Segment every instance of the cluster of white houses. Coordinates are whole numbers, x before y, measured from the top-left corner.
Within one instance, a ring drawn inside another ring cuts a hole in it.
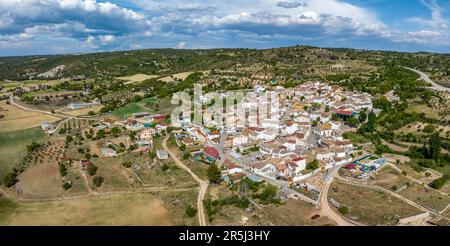
[[[372,98],[369,94],[343,90],[339,87],[317,82],[318,83],[307,83],[291,89],[278,88],[281,92],[279,108],[280,116],[277,120],[265,119],[260,121],[259,127],[240,127],[238,121],[235,128],[228,125],[228,133],[225,145],[230,155],[234,157],[235,164],[254,173],[267,178],[293,180],[298,180],[309,176],[312,170],[307,170],[307,163],[318,160],[318,170],[325,170],[335,166],[345,164],[352,160],[352,155],[355,150],[352,142],[342,138],[342,133],[349,128],[342,119],[348,117],[356,117],[362,110],[369,111],[373,109]],[[206,134],[196,138],[204,138],[219,141],[219,131],[198,131]],[[239,162],[243,158],[254,158],[249,161]],[[259,85],[254,91],[263,91]]]

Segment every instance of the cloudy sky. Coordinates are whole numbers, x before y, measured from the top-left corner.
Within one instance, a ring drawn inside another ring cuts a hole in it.
[[[204,0],[108,0],[0,0],[0,56],[39,54],[50,54],[90,52],[151,48],[190,48],[194,49],[224,47],[268,48],[300,44],[330,47],[343,47],[407,51],[450,52],[450,0]]]

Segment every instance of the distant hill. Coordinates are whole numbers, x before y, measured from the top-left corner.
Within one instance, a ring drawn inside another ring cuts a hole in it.
[[[185,71],[219,69],[231,68],[236,65],[268,64],[276,67],[294,69],[310,69],[318,65],[327,65],[339,67],[342,62],[357,61],[361,63],[373,66],[383,66],[389,64],[408,66],[448,79],[450,75],[450,54],[416,53],[408,53],[381,51],[372,51],[349,49],[323,48],[304,46],[294,46],[296,47],[279,48],[262,50],[248,49],[221,49],[199,50],[153,49],[99,53],[71,55],[26,56],[20,57],[0,57],[0,80],[56,79],[67,78],[76,79],[127,76],[141,73],[159,75],[163,76]]]

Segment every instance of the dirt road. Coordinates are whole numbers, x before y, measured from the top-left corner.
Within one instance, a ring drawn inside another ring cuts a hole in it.
[[[321,214],[328,217],[328,218],[332,220],[339,226],[354,226],[356,225],[352,223],[343,218],[340,214],[336,213],[331,207],[328,201],[328,195],[329,189],[333,181],[334,177],[339,169],[336,169],[334,173],[333,173],[331,177],[325,184],[320,195],[319,202],[321,210]]]
[[[197,202],[197,208],[198,212],[199,224],[201,226],[205,226],[207,225],[206,220],[206,218],[204,210],[203,201],[206,194],[209,183],[209,182],[201,179],[188,167],[181,161],[176,157],[175,153],[172,152],[167,146],[167,139],[168,141],[170,135],[167,135],[162,144],[164,148],[173,159],[178,166],[186,171],[200,184],[199,191]]]

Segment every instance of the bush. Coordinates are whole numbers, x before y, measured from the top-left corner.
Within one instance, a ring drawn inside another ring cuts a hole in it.
[[[184,160],[188,160],[190,158],[191,154],[189,152],[185,152],[187,153],[184,153],[183,158]]]
[[[67,174],[67,169],[65,165],[63,164],[59,164],[59,170],[62,177],[65,177]]]
[[[443,187],[446,183],[449,178],[449,175],[445,174],[447,175],[444,175],[443,177],[436,179],[429,184],[429,186],[435,189],[439,189]]]
[[[16,171],[10,171],[3,179],[3,181],[6,187],[11,187],[16,184],[19,180],[17,178],[18,175]]]
[[[339,209],[339,212],[343,215],[347,215],[349,212],[349,207],[345,206],[341,206]]]
[[[92,181],[93,181],[93,182],[96,187],[100,187],[104,181],[104,178],[100,176],[95,176],[97,177],[94,177]]]
[[[68,181],[70,182],[66,181],[64,181],[63,186],[63,187],[65,190],[69,190],[72,186],[72,182]]]
[[[425,127],[423,131],[427,133],[434,133],[436,129],[436,127],[434,125],[430,124],[426,126]]]
[[[168,164],[164,163],[163,163],[160,167],[163,172],[164,172],[170,169],[170,166]]]
[[[186,216],[191,217],[189,218],[195,217],[197,213],[197,209],[196,209],[190,205],[186,208]]]
[[[132,162],[130,161],[126,161],[121,164],[126,168],[131,168],[132,164]]]
[[[207,172],[207,176],[211,183],[216,183],[216,184],[220,183],[221,179],[221,174],[219,169],[217,165],[216,164],[212,164],[208,167]]]
[[[93,176],[96,175],[97,170],[98,170],[97,166],[96,166],[93,164],[89,164],[87,167],[87,171],[89,175]]]
[[[319,164],[318,160],[314,160],[312,161],[308,163],[307,162],[306,169],[309,170],[316,170],[318,168]]]

